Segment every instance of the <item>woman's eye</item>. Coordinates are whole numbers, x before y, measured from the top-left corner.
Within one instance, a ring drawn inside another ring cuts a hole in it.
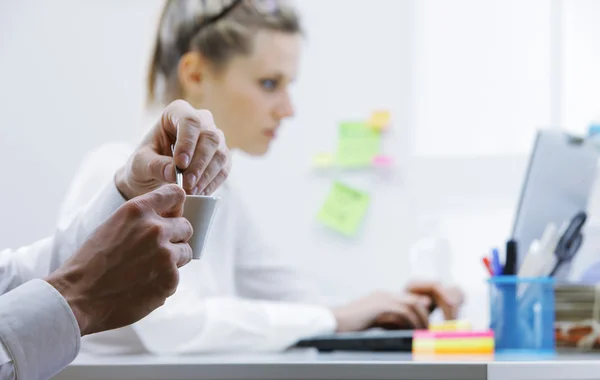
[[[260,84],[263,89],[267,91],[273,91],[276,89],[278,85],[278,81],[276,80],[269,79],[265,79],[260,81]]]

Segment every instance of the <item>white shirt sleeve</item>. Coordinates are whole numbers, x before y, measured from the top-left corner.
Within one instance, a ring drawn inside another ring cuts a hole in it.
[[[112,179],[100,192],[66,222],[59,225],[53,236],[41,240],[33,244],[14,251],[8,250],[0,251],[0,295],[32,279],[44,277],[58,268],[83,244],[92,232],[126,201],[116,187]]]
[[[35,278],[44,277],[56,269],[78,249],[92,232],[125,202],[112,180],[84,207],[77,213],[73,214],[69,221],[58,227],[54,235],[14,251],[8,250],[0,251],[0,294],[7,293],[0,296],[0,380],[9,379],[46,379],[52,376],[74,359],[79,350],[79,328],[66,300],[47,282]]]
[[[5,294],[0,297],[0,380],[25,379],[30,380],[49,379],[69,364],[75,358],[79,351],[80,341],[80,331],[76,320],[69,306],[62,296],[48,283],[39,279],[28,282]]]
[[[332,332],[336,327],[336,322],[329,309],[316,305],[275,301],[246,300],[237,298],[215,297],[200,299],[194,294],[194,290],[180,287],[175,294],[167,300],[164,306],[156,310],[147,317],[132,326],[147,351],[157,354],[175,354],[239,352],[278,352],[288,348],[300,339],[304,337]]]

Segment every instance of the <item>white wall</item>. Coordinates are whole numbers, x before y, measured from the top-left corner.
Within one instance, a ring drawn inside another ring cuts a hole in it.
[[[153,25],[152,18],[157,12],[157,1],[136,0],[122,1],[115,0],[93,1],[60,0],[51,2],[27,0],[24,1],[0,1],[0,115],[0,150],[4,162],[0,185],[2,189],[0,208],[4,217],[0,230],[1,246],[16,246],[51,233],[60,201],[78,163],[86,151],[106,141],[131,138],[138,124],[143,74],[144,56]]]
[[[492,1],[464,0],[443,1],[439,0],[417,1],[416,27],[417,47],[417,120],[414,150],[417,155],[438,156],[483,156],[527,153],[533,141],[535,128],[550,126],[551,69],[550,16],[551,2],[547,0],[496,0]]]
[[[308,34],[299,80],[293,91],[298,116],[287,124],[272,151],[263,160],[237,156],[232,180],[244,189],[244,198],[273,247],[288,256],[318,282],[333,300],[342,300],[378,287],[398,289],[409,275],[407,251],[423,221],[438,219],[442,232],[449,238],[455,257],[452,272],[469,289],[481,293],[485,275],[479,259],[492,245],[501,244],[508,234],[528,152],[536,128],[550,126],[556,113],[572,130],[581,131],[597,109],[599,76],[595,69],[600,45],[600,37],[595,27],[600,11],[596,1],[494,0],[370,0],[302,0],[297,2],[305,17]],[[86,151],[106,141],[133,138],[139,130],[144,68],[160,0],[97,1],[55,0],[10,0],[0,2],[0,150],[3,160],[0,245],[21,245],[51,232],[60,200],[78,162]],[[399,164],[388,179],[369,173],[336,173],[333,177],[316,173],[310,169],[310,154],[335,147],[336,123],[343,119],[366,117],[372,108],[390,107],[396,124],[385,146]],[[357,238],[345,239],[318,225],[314,218],[334,179],[340,179],[371,192],[374,198],[365,223]],[[552,7],[563,3],[564,70],[553,61],[552,28]],[[557,112],[553,99],[557,67],[561,68],[564,112]]]
[[[600,15],[600,2],[592,0],[572,0],[564,2],[564,11],[563,15],[565,43],[564,41],[565,57],[564,63],[565,71],[563,82],[565,93],[565,102],[564,111],[565,127],[575,133],[585,133],[590,122],[595,121],[600,123],[600,71],[597,66],[600,59],[600,31],[597,26],[598,15]]]
[[[600,61],[600,31],[597,27],[597,21],[600,14],[600,2],[592,0],[572,0],[564,2],[563,21],[564,25],[564,47],[565,51],[563,85],[565,91],[564,102],[564,125],[567,130],[581,134],[586,133],[588,127],[591,123],[600,124],[600,71],[597,66]],[[600,260],[600,192],[596,191],[594,199],[590,202],[589,211],[593,214],[586,224],[585,239],[572,270],[574,278],[578,278],[581,273],[591,264]]]

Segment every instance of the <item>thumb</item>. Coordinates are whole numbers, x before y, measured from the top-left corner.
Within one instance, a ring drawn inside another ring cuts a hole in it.
[[[155,152],[150,148],[146,146],[139,154],[144,158],[139,160],[139,161],[142,166],[146,162],[146,168],[139,168],[139,170],[145,170],[150,180],[153,180],[161,184],[170,183],[174,183],[176,179],[175,168],[172,156],[164,156]]]
[[[151,209],[161,216],[182,216],[183,206],[186,196],[184,190],[180,187],[174,184],[169,184],[159,187],[159,188],[140,197],[139,196],[138,202]]]

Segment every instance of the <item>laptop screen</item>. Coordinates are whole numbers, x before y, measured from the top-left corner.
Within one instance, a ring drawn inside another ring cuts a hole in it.
[[[521,193],[513,225],[512,238],[516,240],[518,244],[517,270],[518,270],[533,241],[540,238],[549,223],[554,223],[557,228],[570,219],[579,211],[586,211],[591,189],[595,180],[598,155],[594,147],[588,144],[584,140],[560,131],[544,130],[538,132],[530,158]]]

